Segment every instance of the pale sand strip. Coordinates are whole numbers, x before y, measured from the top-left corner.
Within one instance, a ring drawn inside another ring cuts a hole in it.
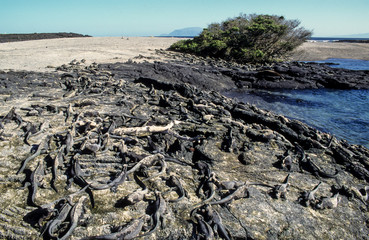
[[[166,49],[173,43],[181,39],[175,38],[141,37],[123,37],[94,37],[90,38],[70,38],[39,40],[19,42],[4,43],[0,43],[0,70],[9,70],[54,71],[54,68],[48,68],[48,66],[56,67],[70,62],[75,59],[79,61],[84,58],[87,64],[94,62],[100,63],[117,62],[124,62],[141,54],[146,57],[150,57],[154,60],[163,60],[163,55],[156,54],[155,49]],[[369,60],[369,44],[365,43],[344,43],[308,42],[301,45],[292,57],[292,60],[304,61],[317,60],[321,60],[329,58],[348,58]]]
[[[94,62],[100,63],[119,62],[124,62],[141,54],[147,57],[160,57],[155,54],[155,49],[166,49],[173,43],[179,40],[178,38],[138,37],[91,37],[87,38],[68,38],[40,40],[18,42],[0,43],[0,70],[7,70],[11,69],[16,70],[45,71],[53,71],[54,69],[47,67],[50,66],[56,67],[70,62],[75,59],[79,61],[84,58],[87,64]]]
[[[349,58],[354,59],[369,60],[369,43],[355,43],[333,42],[306,42],[297,49],[295,54],[292,56],[292,60],[301,61],[305,61],[324,60],[330,58]]]

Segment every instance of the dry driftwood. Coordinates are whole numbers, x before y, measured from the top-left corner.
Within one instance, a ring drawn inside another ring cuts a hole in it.
[[[165,126],[151,126],[137,127],[117,128],[113,131],[113,135],[137,135],[143,133],[155,133],[162,132],[166,131],[170,129],[175,125],[179,124],[181,122],[176,120],[171,122]]]

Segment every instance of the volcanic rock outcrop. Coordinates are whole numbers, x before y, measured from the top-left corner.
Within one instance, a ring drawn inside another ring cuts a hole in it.
[[[68,239],[131,239],[142,236],[157,239],[366,239],[369,233],[367,207],[368,200],[369,152],[365,147],[350,144],[299,122],[225,97],[213,90],[226,89],[228,82],[217,84],[217,76],[223,76],[230,84],[235,81],[232,71],[239,73],[240,69],[213,71],[206,63],[199,67],[161,63],[86,65],[73,63],[59,67],[59,73],[0,72],[1,96],[0,119],[0,237],[10,239],[37,239],[40,235],[45,239],[55,238]],[[279,80],[287,79],[281,70],[277,71]],[[185,67],[187,72],[174,71]]]

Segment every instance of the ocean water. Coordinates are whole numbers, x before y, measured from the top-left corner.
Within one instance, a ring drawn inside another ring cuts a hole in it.
[[[365,60],[351,59],[331,58],[328,59],[319,61],[315,61],[313,62],[322,63],[326,63],[331,64],[330,67],[335,68],[344,68],[354,70],[369,70],[369,61]]]
[[[340,37],[342,38],[338,37],[312,37],[307,41],[326,42],[334,42],[342,40],[369,40],[369,38],[354,38]]]
[[[232,91],[224,93],[226,96],[236,98],[242,101],[247,102],[261,108],[286,116],[290,118],[299,120],[319,130],[333,134],[340,139],[346,139],[349,143],[363,145],[369,148],[369,90],[343,90],[321,89],[315,89],[311,90],[260,90]],[[339,64],[351,69],[358,67],[357,60],[352,61],[349,59],[331,59],[326,61],[329,62]],[[369,69],[369,61],[364,61],[365,64],[360,69]],[[337,67],[337,65],[332,65],[332,67]],[[346,66],[353,65],[350,67]]]

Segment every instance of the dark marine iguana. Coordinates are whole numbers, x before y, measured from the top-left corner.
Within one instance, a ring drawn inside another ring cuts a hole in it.
[[[78,225],[79,221],[83,214],[85,210],[84,209],[84,203],[87,199],[87,197],[85,196],[81,196],[77,203],[73,205],[72,209],[70,211],[70,221],[68,231],[60,238],[57,239],[60,240],[64,240],[68,239]]]
[[[149,217],[148,215],[144,215],[136,219],[132,220],[131,222],[126,225],[121,227],[118,231],[109,234],[98,236],[93,236],[80,239],[82,240],[126,240],[133,239],[138,236],[138,235],[141,231],[145,222],[146,222]]]
[[[229,195],[217,201],[209,202],[210,205],[222,204],[230,202],[230,201],[249,197],[249,193],[248,189],[249,185],[247,184],[245,184],[239,187],[233,192]]]
[[[146,185],[140,180],[136,173],[134,174],[134,178],[136,182],[142,189],[138,189],[121,199],[117,201],[118,206],[123,205],[123,206],[128,205],[132,205],[141,201],[145,199],[145,198],[148,193],[148,189]]]
[[[322,170],[313,162],[309,156],[306,156],[305,152],[302,147],[295,143],[296,152],[300,153],[301,157],[300,155],[299,164],[300,170],[302,173],[304,169],[305,170],[311,173],[315,176],[319,178],[319,177],[328,178],[335,178],[341,171],[337,169],[336,168],[336,173],[332,174],[327,173]]]
[[[159,226],[160,222],[162,226],[166,225],[164,223],[164,214],[166,210],[167,206],[167,205],[164,198],[162,197],[161,192],[157,191],[156,193],[155,191],[156,198],[155,202],[153,204],[154,212],[152,216],[152,218],[154,226],[150,231],[136,237],[141,237],[150,235],[151,234],[156,231]]]
[[[340,192],[336,192],[332,197],[327,197],[323,198],[321,202],[316,204],[316,208],[319,209],[332,209],[337,207],[339,202],[340,202],[339,193]]]
[[[179,197],[178,198],[173,200],[169,200],[169,202],[177,202],[181,200],[185,197],[188,197],[187,191],[184,189],[181,182],[176,176],[172,175],[168,178],[167,183],[171,188],[175,188],[173,189],[178,192]]]
[[[315,205],[317,203],[317,199],[315,198],[315,194],[317,191],[322,182],[319,182],[312,190],[308,191],[302,193],[298,200],[299,202],[304,203],[306,207],[313,205]]]
[[[41,232],[40,236],[43,236],[46,232],[48,236],[50,238],[54,238],[62,224],[67,218],[71,209],[72,209],[72,206],[68,200],[66,200],[60,208],[61,209],[57,210],[58,214],[55,218],[49,221],[44,228],[45,229]]]
[[[193,219],[196,219],[196,221],[192,220],[196,223],[197,220],[197,239],[203,239],[210,240],[214,239],[214,234],[213,230],[209,224],[205,221],[203,216],[199,214],[195,213],[193,217]]]
[[[271,192],[274,196],[276,198],[281,198],[285,199],[286,198],[287,190],[288,192],[289,180],[290,174],[288,174],[284,180],[282,184],[276,185],[275,186],[272,190]]]
[[[52,136],[53,135],[47,135],[41,142],[38,147],[36,152],[32,155],[28,157],[28,158],[24,160],[20,168],[17,172],[16,174],[18,175],[19,173],[23,172],[24,168],[25,168],[27,163],[31,160],[37,157],[42,153],[44,153],[48,151],[49,147],[49,142]]]
[[[21,116],[15,112],[16,108],[14,107],[11,108],[11,109],[0,121],[1,124],[0,127],[1,128],[3,129],[4,127],[2,123],[2,122],[12,120],[13,120],[18,124],[17,128],[18,127],[22,124],[23,120]]]
[[[230,240],[231,238],[225,226],[223,225],[222,220],[218,212],[213,208],[209,205],[206,205],[205,210],[206,215],[207,217],[207,221],[213,226],[214,232],[218,233],[218,235],[227,240]]]
[[[43,160],[40,160],[37,165],[35,169],[32,173],[31,175],[30,182],[28,182],[23,186],[26,187],[30,186],[29,190],[30,189],[28,201],[31,206],[37,206],[37,204],[35,202],[35,198],[38,188],[38,187],[42,186],[42,182],[44,178],[45,174],[45,168],[43,162]]]
[[[52,175],[51,186],[57,193],[58,191],[55,185],[55,182],[57,178],[57,175],[59,167],[62,167],[64,163],[64,157],[65,159],[64,151],[66,146],[64,145],[62,145],[62,146],[59,150],[56,156],[53,160],[52,171]]]
[[[91,188],[93,190],[97,190],[112,189],[115,191],[119,185],[123,183],[125,180],[127,176],[127,167],[128,166],[124,165],[122,170],[121,171],[116,177],[115,179],[114,179],[110,182],[103,184],[101,184],[89,183],[89,188]]]

